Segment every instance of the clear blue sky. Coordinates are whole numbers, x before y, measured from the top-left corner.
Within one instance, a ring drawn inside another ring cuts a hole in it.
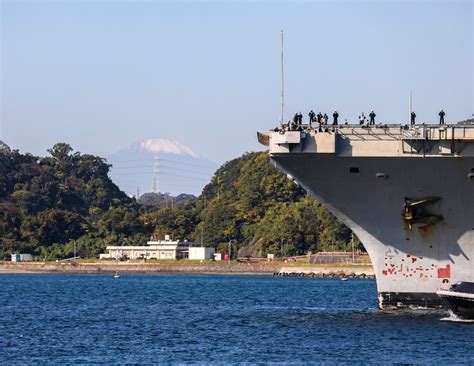
[[[448,122],[469,118],[473,112],[473,1],[329,2],[213,2],[203,3],[189,2],[37,1],[25,2],[4,0],[1,4],[1,138],[14,148],[41,155],[58,140],[70,143],[78,150],[106,156],[143,137],[173,138],[219,163],[248,151],[262,148],[256,143],[255,131],[275,126],[279,117],[279,75],[280,29],[285,30],[286,117],[298,110],[306,114],[309,109],[330,113],[337,108],[343,118],[355,121],[359,113],[374,108],[380,121],[397,122],[406,120],[409,89],[413,90],[415,108],[419,121],[435,121],[440,108],[444,108]]]

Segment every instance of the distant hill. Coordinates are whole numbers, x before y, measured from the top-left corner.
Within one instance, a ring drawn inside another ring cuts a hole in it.
[[[174,196],[168,194],[154,193],[146,193],[141,195],[138,201],[139,203],[150,206],[155,206],[161,208],[174,208],[174,207],[178,208],[197,199],[197,197],[193,195],[187,194],[181,194]]]
[[[123,149],[109,156],[107,160],[111,165],[110,177],[125,192],[130,195],[137,196],[137,191],[140,196],[144,193],[153,191],[152,186],[155,158],[159,157],[157,166],[158,174],[157,188],[160,193],[168,193],[175,196],[184,193],[198,195],[209,181],[218,166],[217,164],[205,158],[199,153],[190,148],[175,141],[157,138],[151,138],[138,141]]]

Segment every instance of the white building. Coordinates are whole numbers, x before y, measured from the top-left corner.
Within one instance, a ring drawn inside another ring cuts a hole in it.
[[[32,255],[30,254],[12,254],[11,257],[11,261],[14,262],[18,262],[33,261],[34,259]]]
[[[210,259],[208,250],[211,249],[213,254],[215,248],[204,248],[198,243],[183,241],[174,241],[167,235],[164,240],[156,240],[148,241],[145,246],[107,246],[105,254],[100,254],[100,259],[114,259],[118,260],[123,259],[128,259],[132,260],[139,259],[156,259],[160,260],[165,259],[175,260],[180,259],[185,259],[190,257],[191,250],[198,249],[205,249],[201,257],[195,259]],[[199,254],[194,252],[193,252],[193,256]]]
[[[188,258],[191,260],[207,260],[214,259],[214,254],[215,250],[214,248],[206,247],[190,247],[189,250],[189,254]]]

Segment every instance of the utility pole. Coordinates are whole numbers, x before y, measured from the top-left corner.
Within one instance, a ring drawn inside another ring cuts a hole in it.
[[[355,234],[351,233],[351,237],[352,251],[352,262],[354,265],[355,261],[354,245],[354,235]]]
[[[235,240],[231,240],[233,239],[229,240],[228,247],[228,264],[230,264],[231,260],[231,253],[232,255],[231,247],[231,243],[234,242],[235,242]]]

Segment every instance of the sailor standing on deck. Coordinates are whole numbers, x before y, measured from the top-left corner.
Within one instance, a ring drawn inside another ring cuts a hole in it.
[[[301,127],[302,123],[303,116],[301,112],[299,112],[298,115],[298,125],[300,125]]]
[[[309,117],[309,123],[311,127],[312,123],[313,122],[315,121],[315,112],[312,110],[311,109],[308,115]]]
[[[325,113],[324,112],[323,118],[324,124],[327,125],[328,123],[328,115]]]
[[[445,123],[444,119],[445,115],[445,113],[442,109],[439,113],[440,121],[440,125],[444,125]]]
[[[322,116],[321,112],[318,112],[317,117],[316,115],[317,119],[317,121],[320,125],[322,121]]]
[[[359,117],[359,123],[360,125],[364,125],[366,120],[366,117],[363,112],[362,112],[360,116]]]
[[[333,114],[333,125],[338,125],[338,119],[339,115],[337,111],[335,110]]]
[[[415,125],[415,123],[416,115],[414,111],[412,111],[410,115],[411,117],[411,125]]]
[[[290,129],[295,130],[297,128],[299,119],[298,113],[295,113],[293,117],[292,124],[292,128]]]
[[[370,119],[369,121],[369,125],[375,125],[375,119],[376,115],[374,111],[375,110],[371,110],[370,114],[369,115]]]

